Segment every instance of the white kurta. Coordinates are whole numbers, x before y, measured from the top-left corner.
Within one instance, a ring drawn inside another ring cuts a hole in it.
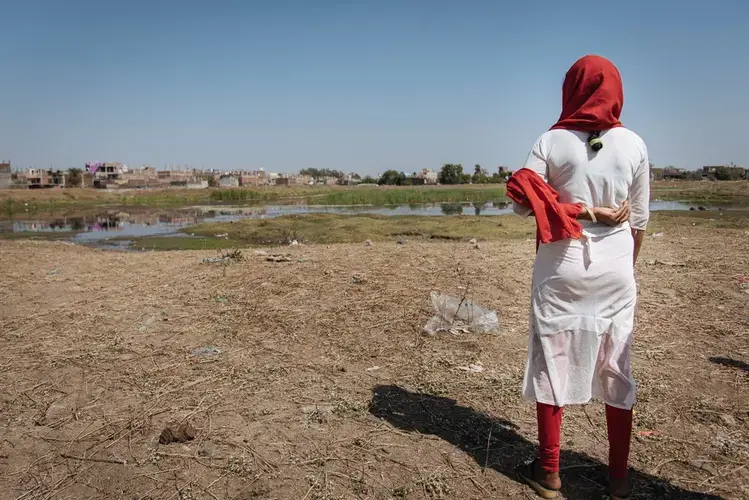
[[[619,207],[624,200],[631,202],[630,222],[614,228],[582,220],[584,231],[583,239],[562,241],[540,245],[533,268],[529,349],[523,391],[525,398],[552,405],[584,404],[595,397],[617,408],[630,409],[635,401],[635,381],[631,373],[630,356],[637,293],[632,262],[634,242],[630,228],[645,230],[649,217],[649,162],[646,146],[640,137],[626,128],[615,128],[600,135],[605,147],[594,154],[587,144],[587,133],[564,130],[552,130],[542,135],[533,147],[524,166],[537,172],[559,193],[562,202],[583,203],[592,207]],[[529,210],[515,203],[515,212],[528,216]]]

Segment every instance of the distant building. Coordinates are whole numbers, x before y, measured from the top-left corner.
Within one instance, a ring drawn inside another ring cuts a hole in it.
[[[0,162],[0,189],[10,188],[12,184],[12,180],[11,163],[9,162]]]
[[[57,187],[65,187],[67,178],[67,173],[59,170],[28,168],[25,172],[26,187],[35,189]]]
[[[339,179],[336,177],[331,176],[329,177],[322,177],[318,178],[316,183],[319,185],[334,186],[338,184]]]
[[[122,175],[128,173],[128,169],[126,165],[118,162],[95,162],[85,164],[85,171],[93,175],[93,186],[98,188],[115,187],[125,182],[120,180]]]
[[[306,175],[300,175],[296,177],[298,178],[298,184],[303,185],[314,185],[314,179],[312,176]]]
[[[189,182],[185,185],[189,189],[207,189],[209,186],[209,182],[206,180],[201,180],[197,181]]]
[[[702,177],[706,179],[712,180],[716,180],[717,173],[719,168],[723,167],[722,165],[718,166],[702,166]]]
[[[749,170],[733,164],[721,165],[703,166],[702,171],[702,175],[703,179],[712,180],[734,180],[749,179]]]
[[[219,182],[219,186],[222,187],[232,188],[233,187],[239,187],[239,180],[237,177],[229,175],[225,175],[220,177]]]
[[[433,171],[430,169],[425,168],[420,171],[415,173],[412,177],[413,184],[420,185],[424,184],[427,185],[436,185],[438,182],[438,173]]]
[[[685,169],[678,168],[672,167],[665,167],[662,172],[662,180],[670,180],[683,179],[686,175]]]
[[[337,180],[338,184],[350,186],[356,186],[362,183],[360,176],[354,176],[356,174],[349,173]]]
[[[160,170],[156,172],[157,176],[157,180],[160,185],[184,186],[189,182],[196,180],[196,172],[193,170]]]
[[[89,172],[84,171],[82,174],[81,185],[81,187],[87,188],[91,188],[93,187],[94,179],[94,175]]]
[[[239,182],[240,186],[252,187],[256,187],[262,185],[263,180],[260,176],[255,173],[247,173],[249,174],[244,174],[239,177]]]
[[[158,183],[158,174],[155,168],[149,166],[133,169],[129,169],[126,171],[121,173],[115,182],[122,187],[133,188],[145,188],[153,186]]]

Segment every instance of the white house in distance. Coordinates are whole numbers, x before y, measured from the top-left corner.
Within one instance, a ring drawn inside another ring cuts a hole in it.
[[[219,186],[229,188],[235,187],[239,187],[239,179],[232,175],[224,175],[219,178]]]
[[[436,185],[438,182],[438,173],[433,171],[430,169],[425,168],[420,171],[413,174],[412,181],[416,181],[415,184]]]

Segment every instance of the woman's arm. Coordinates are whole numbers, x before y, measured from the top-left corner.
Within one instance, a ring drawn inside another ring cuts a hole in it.
[[[636,264],[639,253],[643,243],[646,232],[644,230],[632,229],[632,235],[634,239],[633,265]]]
[[[547,149],[543,134],[534,144],[525,161],[521,168],[529,169],[535,172],[546,182],[548,182],[548,176]],[[517,202],[513,201],[513,212],[523,217],[527,217],[533,215],[532,210]]]
[[[602,223],[612,227],[621,225],[629,219],[631,214],[631,208],[628,200],[624,200],[619,208],[597,207],[590,209],[592,216],[589,220]]]
[[[642,159],[640,164],[634,174],[632,183],[630,187],[630,193],[631,215],[629,220],[634,240],[633,265],[636,264],[644,239],[649,218],[650,184],[650,168],[647,150],[643,142],[642,147]]]

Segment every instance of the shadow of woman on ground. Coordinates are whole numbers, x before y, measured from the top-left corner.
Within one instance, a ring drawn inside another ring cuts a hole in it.
[[[535,456],[537,445],[519,434],[516,425],[509,421],[494,418],[465,406],[460,406],[452,399],[414,392],[392,385],[375,387],[369,409],[370,413],[401,430],[437,436],[466,452],[482,467],[486,465],[511,479],[520,482],[515,471],[518,464]],[[599,497],[606,492],[606,466],[586,455],[572,451],[563,450],[561,458],[562,465],[563,497],[568,500],[587,500]],[[722,497],[684,490],[668,482],[650,475],[633,471],[634,499],[719,499]]]
[[[711,362],[727,367],[735,368],[749,373],[749,363],[738,360],[732,358],[722,357],[711,357],[710,360]]]

